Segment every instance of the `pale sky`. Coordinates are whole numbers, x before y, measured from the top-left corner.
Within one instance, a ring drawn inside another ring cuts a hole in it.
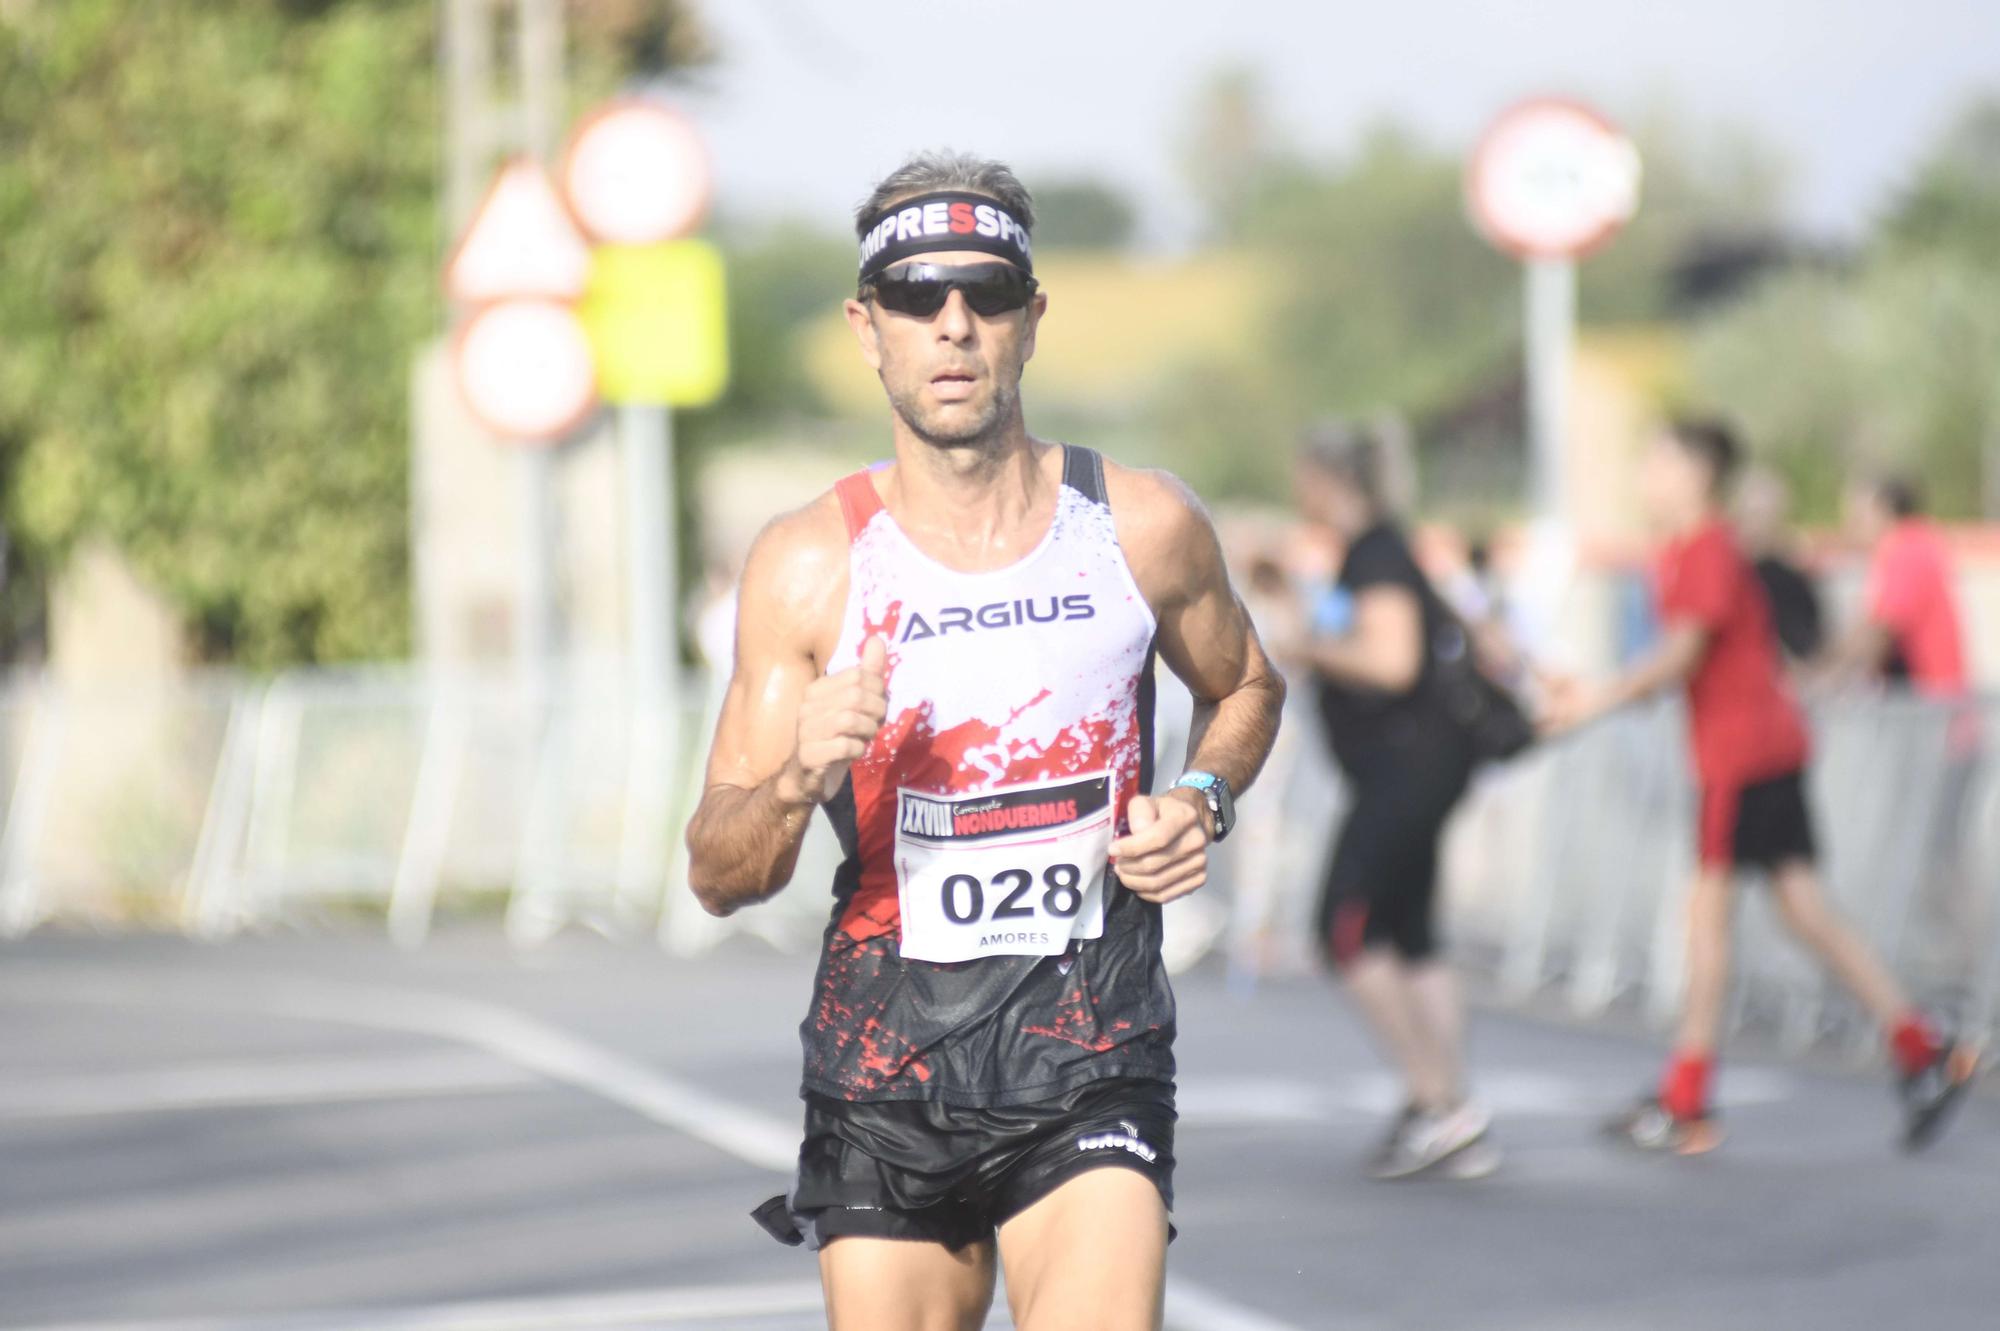
[[[687,105],[701,120],[716,155],[723,206],[734,215],[805,214],[837,226],[870,183],[909,149],[946,143],[1010,160],[1026,177],[1102,176],[1156,211],[1146,233],[1170,244],[1185,238],[1193,215],[1172,163],[1192,93],[1221,62],[1246,63],[1263,76],[1273,116],[1299,146],[1338,152],[1370,123],[1392,117],[1441,147],[1464,147],[1493,112],[1518,97],[1542,91],[1576,94],[1627,117],[1665,96],[1698,124],[1741,123],[1781,150],[1790,169],[1790,218],[1806,230],[1832,238],[1857,232],[1885,201],[1917,153],[1977,90],[2000,91],[2000,0],[1406,0],[1367,4],[1273,0],[1122,0],[701,0],[723,56]]]

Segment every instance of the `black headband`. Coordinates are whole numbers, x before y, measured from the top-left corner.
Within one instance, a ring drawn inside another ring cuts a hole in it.
[[[902,200],[877,214],[861,235],[859,279],[864,282],[887,268],[924,252],[968,250],[990,253],[1032,273],[1029,231],[1003,206],[988,196],[954,191],[936,191]]]

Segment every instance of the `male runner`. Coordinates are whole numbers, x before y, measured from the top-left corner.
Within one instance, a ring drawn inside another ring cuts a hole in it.
[[[1202,886],[1208,843],[1223,836],[1274,738],[1283,691],[1228,580],[1212,526],[1194,497],[1173,477],[1107,464],[1093,451],[1036,440],[1024,427],[1018,387],[1047,304],[1031,273],[1032,199],[1005,165],[957,154],[924,154],[891,173],[858,211],[859,291],[844,307],[865,362],[879,374],[892,409],[894,460],[847,478],[820,499],[771,523],[752,548],[743,577],[737,660],[710,754],[707,791],[688,830],[693,890],[717,914],[772,896],[789,879],[812,808],[823,804],[846,850],[810,1008],[803,1024],[805,1136],[793,1189],[757,1212],[774,1236],[817,1248],[831,1326],[839,1331],[981,1327],[990,1304],[998,1252],[1016,1325],[1031,1331],[1159,1326],[1172,1172],[1174,1002],[1160,958],[1160,904]],[[1156,652],[1196,697],[1187,773],[1162,798],[1150,798],[1151,668]]]
[[[1615,708],[1685,683],[1699,799],[1699,871],[1688,901],[1688,983],[1675,1048],[1656,1094],[1610,1124],[1613,1133],[1639,1147],[1692,1155],[1712,1150],[1722,1139],[1708,1100],[1728,983],[1734,870],[1747,867],[1768,873],[1782,920],[1884,1027],[1901,1081],[1906,1147],[1927,1145],[1976,1071],[1976,1051],[1944,1042],[1867,945],[1825,900],[1815,868],[1815,840],[1803,790],[1808,741],[1802,714],[1789,689],[1766,596],[1724,519],[1723,498],[1741,458],[1736,440],[1721,424],[1687,421],[1663,429],[1646,456],[1642,489],[1651,516],[1670,534],[1657,570],[1664,639],[1656,651],[1615,681],[1595,690],[1573,687],[1558,694],[1547,721],[1552,729],[1570,728]]]

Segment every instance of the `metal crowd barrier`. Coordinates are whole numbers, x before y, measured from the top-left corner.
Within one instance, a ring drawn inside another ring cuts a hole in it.
[[[170,924],[208,937],[353,909],[378,912],[398,943],[420,945],[439,910],[491,906],[516,944],[532,945],[573,921],[619,936],[653,936],[673,954],[695,954],[740,931],[790,951],[811,948],[825,924],[836,847],[817,819],[792,888],[774,901],[721,922],[704,915],[687,891],[681,842],[719,692],[701,675],[658,697],[629,697],[609,666],[571,668],[545,697],[529,697],[507,676],[430,677],[413,671],[297,672],[261,681],[227,674],[127,691],[66,689],[43,677],[17,678],[0,691],[0,932],[17,934],[61,915]],[[1458,951],[1514,999],[1559,1000],[1585,1016],[1622,1004],[1664,1019],[1680,985],[1679,903],[1692,869],[1692,801],[1679,708],[1667,705],[1619,716],[1479,777],[1446,837],[1447,926]],[[1812,787],[1829,893],[1923,996],[1982,1029],[2000,1018],[2000,756],[2000,707],[1985,705],[1976,725],[1938,705],[1905,698],[1845,698],[1817,709]],[[1344,800],[1305,690],[1298,690],[1278,747],[1233,839],[1218,851],[1211,889],[1169,910],[1168,955],[1177,967],[1219,949],[1238,983],[1314,964],[1308,920]],[[1767,904],[1745,892],[1735,1013],[1800,1045],[1828,1039],[1873,1043],[1846,1002],[1781,936]],[[1158,732],[1161,773],[1177,772],[1186,725],[1185,693],[1164,687]]]

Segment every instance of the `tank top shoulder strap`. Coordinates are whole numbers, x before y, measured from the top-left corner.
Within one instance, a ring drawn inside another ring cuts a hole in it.
[[[835,485],[851,541],[857,539],[873,518],[884,506],[872,482],[870,471],[865,469],[844,477]]]
[[[1096,504],[1105,505],[1108,501],[1102,457],[1097,451],[1083,446],[1064,444],[1065,453],[1063,483]]]

